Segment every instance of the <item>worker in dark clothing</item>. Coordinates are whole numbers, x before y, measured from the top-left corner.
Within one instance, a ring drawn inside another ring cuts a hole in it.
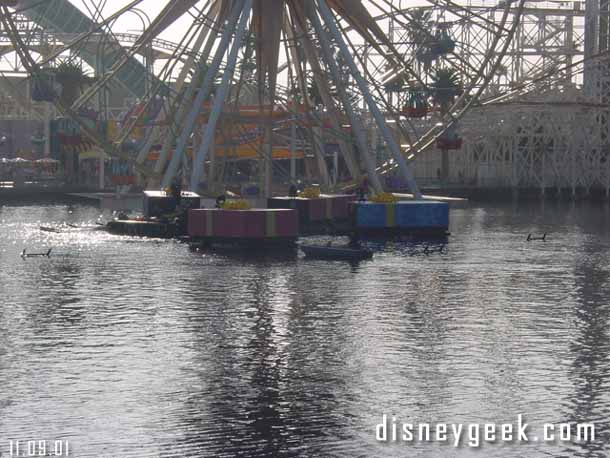
[[[368,195],[369,191],[369,187],[368,176],[364,175],[361,181],[360,188],[359,186],[358,191],[359,201],[366,201],[366,196]]]
[[[288,192],[288,196],[292,198],[296,198],[298,195],[298,189],[296,185],[297,184],[292,183],[289,188]]]
[[[181,186],[180,182],[176,180],[171,184],[170,189],[170,194],[175,200],[175,209],[177,209],[180,207],[182,192]]]
[[[218,209],[222,208],[224,204],[226,201],[226,197],[224,194],[217,197],[216,200],[215,208]]]
[[[355,232],[351,232],[349,236],[349,240],[348,247],[351,248],[357,249],[361,248],[360,240]]]

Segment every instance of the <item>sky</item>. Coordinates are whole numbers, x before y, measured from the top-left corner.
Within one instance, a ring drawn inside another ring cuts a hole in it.
[[[144,0],[136,6],[136,10],[123,14],[112,27],[113,32],[127,32],[137,34],[141,33],[145,24],[153,20],[167,4],[169,0]],[[89,16],[95,10],[95,6],[102,7],[102,17],[108,17],[128,4],[132,0],[70,0],[72,4],[79,8]],[[158,38],[178,43],[182,40],[192,23],[192,18],[189,14],[185,14],[161,34]],[[417,1],[421,2],[426,0],[393,0],[394,6],[405,8],[410,4],[416,4]],[[379,15],[381,11],[371,5],[369,1],[363,0],[364,4],[368,6],[370,12],[374,15]],[[205,8],[210,0],[200,0],[196,7]],[[161,60],[156,63],[155,69],[160,72],[165,62]],[[280,49],[280,61],[285,61],[283,49]]]
[[[149,0],[142,0],[137,6],[136,10],[123,14],[115,24],[112,29],[117,32],[127,32],[135,34],[140,34],[148,21],[153,20],[170,0]],[[79,8],[89,16],[95,5],[103,7],[102,16],[108,17],[130,2],[130,0],[70,0],[72,4]],[[176,43],[180,42],[192,23],[192,17],[186,14],[175,22],[158,37]],[[431,4],[433,0],[391,0],[394,6],[401,9]],[[497,5],[498,0],[457,0],[462,5],[474,3],[483,6]],[[364,5],[368,7],[372,15],[377,15],[381,12],[371,4],[370,0],[362,0]],[[201,0],[197,5],[201,7],[208,4],[210,0]],[[535,2],[536,6],[552,6],[547,2]],[[446,4],[447,0],[434,0],[437,5]],[[158,61],[155,69],[160,70],[163,65],[163,61]],[[382,29],[387,29],[387,23],[381,23]],[[383,4],[383,0],[373,0],[377,3]],[[176,3],[182,0],[171,0]]]
[[[103,15],[108,16],[130,2],[126,0],[71,0],[72,4],[87,12],[87,8],[92,9],[94,4],[101,5],[106,5],[103,9]],[[186,15],[181,18],[162,34],[161,38],[176,42],[180,40],[184,31],[188,28],[190,21],[190,17]],[[116,29],[121,31],[137,33],[142,31],[142,22],[135,13],[127,13],[116,24]],[[136,7],[150,17],[150,21],[154,19],[167,3],[167,0],[144,0]],[[415,6],[429,3],[424,0],[392,0],[396,7],[406,8],[411,5]],[[370,10],[372,14],[378,14],[379,10],[373,7],[367,0],[362,1]],[[206,5],[207,1],[203,0],[199,2],[198,6]]]

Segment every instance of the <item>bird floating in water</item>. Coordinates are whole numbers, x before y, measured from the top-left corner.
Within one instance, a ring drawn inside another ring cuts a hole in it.
[[[426,245],[423,251],[424,254],[428,255],[435,252],[442,253],[445,246],[443,243],[438,249],[430,250],[429,245]]]
[[[529,233],[527,239],[525,239],[529,242],[530,241],[546,241],[546,237],[547,233],[544,233],[542,237],[533,237],[531,233]]]

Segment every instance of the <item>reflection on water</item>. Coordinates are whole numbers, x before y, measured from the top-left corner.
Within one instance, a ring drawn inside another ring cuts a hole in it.
[[[550,204],[462,209],[452,211],[452,236],[442,252],[424,253],[424,243],[376,243],[376,258],[358,265],[307,260],[295,255],[259,257],[193,252],[178,242],[117,237],[95,229],[99,211],[89,207],[48,206],[0,207],[0,456],[8,456],[8,439],[68,439],[76,457],[322,456],[326,457],[383,456],[488,456],[493,457],[606,456],[610,415],[610,223],[606,206]],[[598,439],[592,444],[538,443],[483,446],[483,450],[427,443],[376,443],[375,428],[384,412],[406,422],[514,422],[519,413],[534,427],[549,423],[596,421]],[[21,260],[20,250],[41,251],[53,247],[52,257]],[[548,242],[525,242],[527,234],[549,232]],[[39,225],[63,227],[61,233],[41,232]]]

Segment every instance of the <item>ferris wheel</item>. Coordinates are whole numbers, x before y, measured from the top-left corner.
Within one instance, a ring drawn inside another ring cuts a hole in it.
[[[490,82],[501,73],[502,63],[518,25],[525,0],[488,2],[470,6],[450,0],[433,0],[408,8],[402,0],[192,0],[166,1],[158,15],[144,22],[142,33],[128,43],[119,25],[124,17],[143,12],[145,0],[122,1],[119,8],[109,11],[106,0],[0,0],[1,29],[28,75],[31,99],[53,105],[109,156],[130,163],[154,185],[166,187],[179,176],[191,190],[222,186],[230,182],[256,181],[267,196],[275,184],[307,179],[327,189],[340,189],[360,181],[365,174],[376,192],[385,188],[384,174],[396,173],[416,198],[421,195],[408,163],[431,146],[447,152],[462,147],[457,121],[487,91]],[[173,44],[163,38],[174,23],[187,24],[173,35]]]

